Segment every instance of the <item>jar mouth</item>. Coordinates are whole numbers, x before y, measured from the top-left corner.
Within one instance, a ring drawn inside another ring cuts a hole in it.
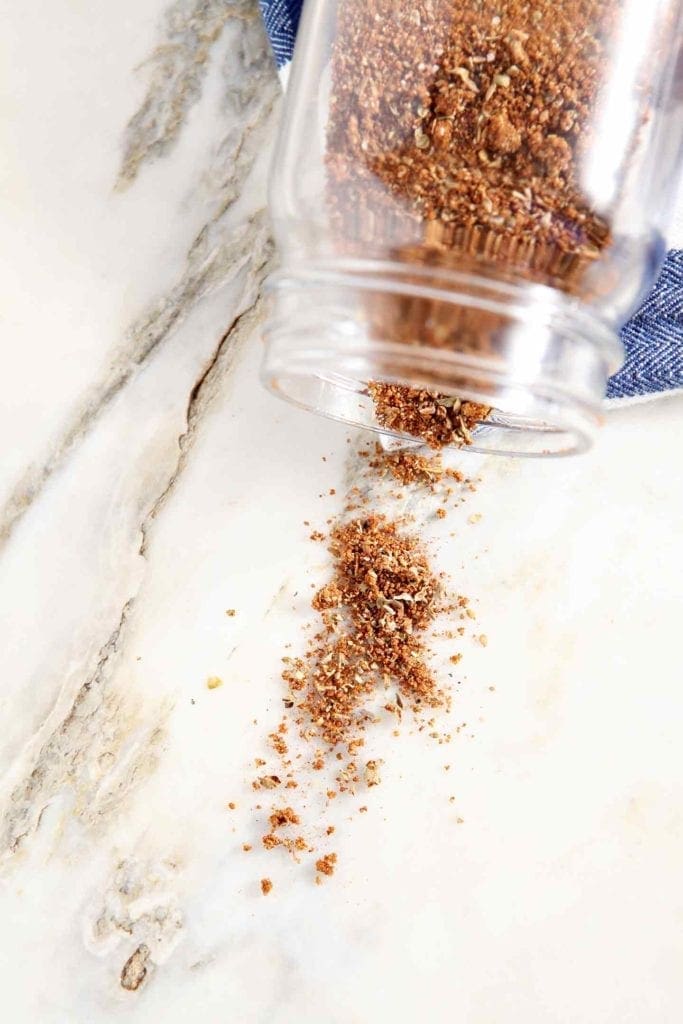
[[[490,413],[470,429],[471,442],[462,450],[512,456],[555,456],[577,454],[588,449],[600,424],[607,377],[621,364],[622,350],[617,336],[590,311],[544,285],[508,282],[484,276],[370,260],[336,261],[277,272],[267,283],[271,309],[264,330],[266,348],[261,380],[273,394],[319,414],[386,435],[413,446],[417,438],[381,425],[368,384],[381,381],[431,391],[491,407]],[[488,331],[486,346],[479,345],[462,325],[470,323],[473,315],[494,317],[495,331]],[[438,338],[437,327],[447,336],[443,345],[425,344],[422,337],[429,331]]]

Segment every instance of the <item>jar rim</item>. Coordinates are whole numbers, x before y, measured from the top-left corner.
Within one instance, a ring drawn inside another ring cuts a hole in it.
[[[273,394],[320,414],[393,437],[413,446],[416,438],[387,429],[378,422],[367,382],[379,381],[436,391],[493,407],[491,415],[474,428],[468,451],[521,456],[569,455],[588,450],[600,421],[607,377],[620,365],[623,351],[617,336],[592,311],[543,284],[511,282],[443,268],[406,266],[381,260],[327,260],[278,271],[267,282],[271,311],[264,328],[266,350],[261,380]],[[494,314],[505,325],[492,352],[485,354],[454,348],[435,348],[418,342],[407,344],[381,338],[369,331],[362,315],[370,295],[445,304],[447,309],[482,310]]]

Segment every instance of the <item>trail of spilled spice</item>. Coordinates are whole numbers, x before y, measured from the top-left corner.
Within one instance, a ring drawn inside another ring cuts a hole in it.
[[[369,511],[358,487],[349,490],[344,514],[330,528],[328,544],[332,560],[331,578],[313,594],[311,606],[319,616],[319,626],[301,657],[284,656],[284,717],[269,737],[270,759],[256,758],[252,788],[257,795],[276,798],[270,806],[255,805],[267,826],[260,843],[266,851],[285,851],[297,862],[310,857],[318,886],[338,868],[337,852],[326,848],[336,828],[326,822],[324,806],[311,814],[307,798],[318,795],[328,808],[340,797],[381,786],[383,760],[364,751],[368,729],[386,720],[387,713],[397,726],[408,713],[416,719],[418,729],[440,743],[451,741],[450,733],[437,732],[436,715],[450,710],[451,696],[430,668],[431,638],[461,639],[465,626],[437,634],[433,628],[439,615],[448,611],[463,620],[475,617],[466,598],[449,595],[444,574],[435,573],[421,539],[407,530],[405,521]],[[373,482],[386,475],[406,486],[416,486],[439,501],[451,494],[456,483],[455,503],[463,501],[462,492],[474,489],[474,482],[458,471],[444,467],[440,453],[429,456],[413,452],[385,453],[379,445],[358,452],[367,458],[367,478]],[[451,656],[451,664],[459,662],[460,654]],[[367,813],[367,803],[356,809]]]
[[[463,472],[444,465],[440,454],[424,455],[418,452],[402,450],[394,451],[385,451],[380,444],[376,444],[374,454],[369,460],[369,467],[380,478],[389,475],[401,485],[413,485],[433,493],[443,487],[444,483],[450,481],[472,485]]]
[[[374,402],[376,419],[382,427],[397,433],[410,435],[420,439],[433,449],[440,449],[448,445],[460,446],[471,445],[473,440],[472,431],[491,414],[491,408],[482,404],[445,396],[423,389],[417,389],[402,385],[371,382],[367,387]]]
[[[424,634],[442,607],[442,589],[417,538],[401,534],[396,525],[379,515],[370,515],[333,528],[330,549],[335,561],[334,579],[316,593],[312,606],[322,614],[323,628],[314,639],[306,659],[289,660],[283,676],[293,693],[301,696],[297,706],[314,725],[318,735],[329,747],[348,741],[366,726],[367,714],[363,710],[364,699],[379,687],[396,686],[402,695],[418,706],[444,707],[448,698],[439,688],[427,664]]]

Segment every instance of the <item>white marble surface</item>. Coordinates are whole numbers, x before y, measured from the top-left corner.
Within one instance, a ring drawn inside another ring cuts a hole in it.
[[[597,449],[585,459],[554,463],[483,462],[481,488],[442,525],[432,500],[410,499],[410,508],[460,590],[473,599],[488,648],[468,640],[459,669],[454,721],[467,723],[447,751],[405,729],[400,741],[378,728],[372,750],[386,761],[382,787],[337,802],[339,872],[317,888],[311,870],[272,853],[240,850],[263,831],[251,808],[249,763],[280,708],[279,659],[307,620],[308,584],[325,576],[325,551],[308,540],[303,518],[322,526],[357,471],[344,428],[275,403],[257,385],[259,289],[269,255],[263,179],[277,111],[277,86],[252,3],[227,0],[122,0],[118,5],[55,0],[34,17],[4,0],[0,66],[2,437],[0,468],[0,646],[3,652],[0,697],[0,984],[4,1018],[14,1024],[104,1024],[111,1021],[220,1024],[351,1024],[384,1021],[484,1024],[679,1024],[683,997],[683,708],[679,646],[683,538],[680,445],[683,402],[679,397],[611,413]],[[149,950],[146,978],[134,992],[121,986],[122,967],[141,945]],[[266,900],[257,883],[265,874],[276,884]],[[215,673],[225,685],[209,692],[205,679]]]

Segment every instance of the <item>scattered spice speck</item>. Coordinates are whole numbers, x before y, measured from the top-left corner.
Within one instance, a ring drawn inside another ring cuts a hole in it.
[[[274,810],[269,819],[272,831],[290,824],[300,824],[300,820],[298,814],[290,807],[283,808]]]
[[[206,685],[209,690],[213,690],[218,688],[223,685],[223,681],[220,677],[216,676],[209,676],[206,682]]]
[[[268,895],[272,891],[273,887],[272,881],[268,878],[263,878],[260,883],[261,889],[263,895]]]
[[[337,861],[337,857],[336,853],[330,853],[317,860],[315,866],[318,873],[328,876],[333,875]]]
[[[381,782],[380,768],[382,763],[381,760],[371,760],[367,762],[365,769],[366,783],[369,788],[379,785]]]

